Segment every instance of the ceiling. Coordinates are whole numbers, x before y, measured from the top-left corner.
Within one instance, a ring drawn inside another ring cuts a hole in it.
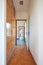
[[[21,12],[26,11],[27,12],[29,8],[29,0],[13,0],[15,8],[16,11]],[[23,1],[23,5],[20,5],[20,1]]]

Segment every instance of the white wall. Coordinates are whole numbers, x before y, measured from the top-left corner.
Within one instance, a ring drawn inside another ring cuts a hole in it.
[[[43,0],[30,0],[30,22],[29,20],[30,24],[30,44],[29,47],[30,45],[30,50],[37,64],[38,65],[43,65]]]
[[[43,0],[40,0],[38,4],[39,4],[39,22],[38,20],[39,26],[39,65],[43,65]]]
[[[6,57],[5,52],[5,29],[4,31],[5,23],[5,2],[7,1],[3,0],[0,0],[0,65],[6,65],[5,62],[5,55]]]
[[[38,47],[39,49],[38,44],[38,4],[37,0],[30,0],[30,9],[29,7],[30,11],[29,13],[30,15],[30,21],[29,19],[30,25],[30,43],[29,43],[31,54],[32,52],[33,58],[34,58],[37,65],[38,65]]]

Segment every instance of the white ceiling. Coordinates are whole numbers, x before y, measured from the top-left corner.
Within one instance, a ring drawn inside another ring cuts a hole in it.
[[[13,0],[15,8],[15,10],[19,12],[20,11],[21,12],[26,11],[26,13],[29,9],[29,0]],[[23,1],[23,5],[19,5],[21,4],[18,2]]]

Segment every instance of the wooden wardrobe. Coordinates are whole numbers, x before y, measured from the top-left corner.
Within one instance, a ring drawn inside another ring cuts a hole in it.
[[[6,0],[6,23],[12,24],[11,25],[11,36],[7,36],[6,34],[6,58],[7,64],[11,58],[11,57],[13,53],[14,45],[16,45],[16,39],[17,35],[16,37],[17,33],[17,28],[16,24],[17,24],[15,20],[15,8],[13,2],[13,0]]]

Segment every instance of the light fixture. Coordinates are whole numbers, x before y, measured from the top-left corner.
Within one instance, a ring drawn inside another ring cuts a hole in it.
[[[23,5],[23,1],[21,0],[20,3],[20,5]]]

